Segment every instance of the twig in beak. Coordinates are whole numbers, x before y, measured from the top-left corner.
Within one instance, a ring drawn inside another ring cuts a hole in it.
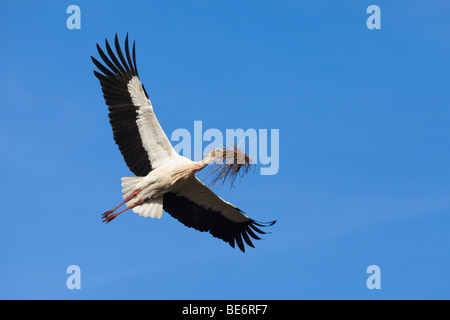
[[[234,146],[233,148],[215,149],[209,154],[216,159],[209,170],[206,174],[206,178],[211,178],[210,185],[211,186],[220,181],[221,182],[219,188],[227,181],[231,182],[230,189],[239,175],[240,179],[249,172],[252,161],[249,155],[239,149],[238,147]]]

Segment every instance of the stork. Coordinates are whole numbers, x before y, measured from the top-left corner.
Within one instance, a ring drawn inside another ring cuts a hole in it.
[[[249,246],[254,247],[251,239],[262,239],[256,234],[267,234],[259,228],[273,225],[277,221],[265,222],[258,222],[245,215],[243,211],[218,196],[197,178],[195,174],[218,159],[223,158],[228,150],[217,148],[213,150],[200,161],[193,161],[178,154],[173,148],[156,117],[149,97],[139,78],[136,62],[135,41],[133,44],[131,56],[127,34],[125,41],[125,56],[122,51],[116,33],[114,41],[115,54],[106,38],[105,45],[108,56],[97,43],[97,49],[103,64],[91,56],[93,62],[100,72],[93,71],[100,82],[104,98],[109,110],[109,117],[114,139],[127,165],[135,176],[122,178],[122,203],[102,215],[102,221],[108,223],[122,213],[129,209],[143,217],[161,218],[164,210],[184,225],[203,232],[208,232],[213,236],[227,242],[233,249],[236,243],[242,252],[245,252],[244,242]],[[226,179],[229,173],[235,176],[242,166],[232,161],[232,165],[225,163],[220,171],[221,177]],[[124,210],[114,213],[123,205],[127,206]]]

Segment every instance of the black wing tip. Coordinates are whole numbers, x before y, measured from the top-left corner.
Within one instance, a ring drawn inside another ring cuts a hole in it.
[[[263,227],[268,227],[273,225],[278,221],[276,220],[275,220],[267,222],[262,222],[254,220],[252,220],[252,224],[253,223],[258,226]]]
[[[230,220],[217,211],[206,209],[183,196],[169,192],[164,195],[163,206],[164,210],[177,220],[187,227],[192,228],[201,232],[209,232],[213,237],[223,241],[233,248],[238,247],[242,252],[246,252],[246,245],[255,249],[252,240],[262,240],[257,234],[265,234],[269,233],[258,229],[274,225],[277,221],[264,222],[256,221],[248,217],[239,222]],[[235,208],[242,214],[242,210]]]
[[[105,43],[104,45],[108,54],[107,56],[99,44],[100,43],[96,43],[96,47],[99,54],[105,65],[102,64],[103,69],[97,65],[102,63],[95,59],[91,56],[92,60],[101,71],[105,74],[105,68],[112,73],[106,72],[108,77],[114,77],[118,76],[124,78],[123,80],[129,79],[134,76],[138,76],[136,64],[135,51],[135,40],[133,43],[133,60],[131,60],[131,56],[129,50],[129,32],[126,33],[125,42],[125,50],[126,60],[119,43],[119,37],[117,31],[114,36],[114,40],[112,42],[108,41],[108,38],[105,38]],[[116,52],[113,51],[111,44],[113,44]]]
[[[235,248],[235,241],[242,253],[245,253],[245,248],[244,244],[242,240],[244,240],[247,245],[253,248],[255,248],[252,242],[251,237],[255,240],[262,240],[255,232],[261,234],[268,234],[272,233],[263,231],[255,226],[264,227],[268,227],[273,225],[278,221],[276,220],[266,222],[262,222],[251,219],[248,222],[244,223],[240,230],[228,241],[229,245],[233,248]]]
[[[276,220],[275,220],[267,222],[263,222],[252,220],[251,221],[249,225],[253,230],[261,234],[269,234],[272,232],[268,232],[260,230],[257,226],[263,228],[272,226],[278,221]]]

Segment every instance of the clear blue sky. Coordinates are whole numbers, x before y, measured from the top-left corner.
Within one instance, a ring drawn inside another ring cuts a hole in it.
[[[450,62],[450,3],[446,1],[316,1],[15,1],[0,0],[1,109],[0,298],[51,299],[387,299],[450,298],[448,271],[450,263]],[[130,213],[105,226],[99,216],[121,201],[120,178],[130,174],[112,138],[105,105],[90,56],[97,56],[95,45],[113,37],[117,31],[122,40],[127,31],[136,44],[139,71],[163,128],[169,134],[179,127],[193,131],[194,120],[203,121],[204,128],[280,129],[280,166],[278,174],[270,176],[249,175],[233,189],[221,189],[219,194],[259,221],[278,220],[271,233],[244,254],[207,234],[188,229],[165,213],[161,220],[146,219]],[[81,290],[66,289],[66,267],[75,264],[81,268]],[[377,264],[381,269],[381,290],[366,289],[366,267]],[[373,3],[381,7],[381,31],[366,28],[367,7]],[[66,8],[73,3],[81,8],[81,30],[68,30]]]

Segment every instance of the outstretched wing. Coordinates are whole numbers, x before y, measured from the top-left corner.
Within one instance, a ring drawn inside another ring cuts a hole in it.
[[[186,226],[190,227],[203,232],[209,232],[214,236],[228,243],[234,248],[235,242],[244,253],[245,251],[243,239],[248,246],[254,247],[251,238],[259,240],[260,239],[255,233],[263,234],[267,233],[257,228],[273,225],[276,221],[265,223],[257,222],[243,214],[241,210],[220,198],[197,178],[194,176],[188,181],[175,191],[164,195],[163,204],[164,210]]]
[[[130,170],[137,176],[145,176],[153,169],[161,165],[168,158],[173,157],[176,153],[161,127],[153,111],[153,107],[145,90],[140,81],[136,65],[135,44],[133,42],[132,59],[130,53],[127,34],[125,42],[125,57],[122,51],[116,33],[115,38],[116,55],[112,50],[107,40],[105,40],[105,45],[109,58],[103,51],[97,43],[97,48],[104,65],[91,56],[92,60],[102,73],[94,71],[95,76],[99,79],[104,97],[109,110],[109,116],[114,138]]]

